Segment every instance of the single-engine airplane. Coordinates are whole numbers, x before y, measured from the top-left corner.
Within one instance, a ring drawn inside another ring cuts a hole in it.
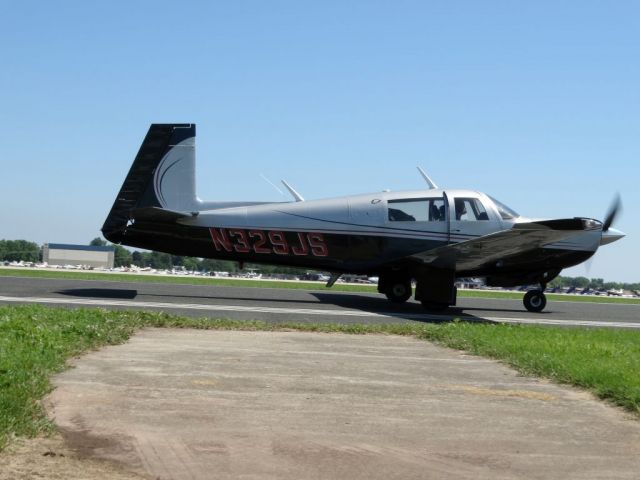
[[[427,310],[438,311],[456,303],[455,279],[465,277],[484,277],[488,286],[540,285],[524,295],[524,306],[531,312],[541,312],[546,305],[545,286],[563,270],[589,259],[599,247],[622,238],[625,234],[610,227],[620,209],[620,199],[616,199],[604,221],[581,217],[546,220],[533,220],[522,217],[498,200],[478,191],[441,189],[420,169],[429,189],[394,192],[387,191],[328,199],[307,201],[287,183],[282,181],[295,199],[290,202],[204,202],[197,197],[195,186],[195,124],[152,124],[102,228],[104,236],[114,243],[179,255],[310,268],[331,272],[327,286],[332,286],[342,273],[353,273],[379,277],[378,290],[394,303],[406,302],[412,296],[412,281],[416,282],[415,297]]]

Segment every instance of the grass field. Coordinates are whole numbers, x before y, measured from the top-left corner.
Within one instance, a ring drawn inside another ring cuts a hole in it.
[[[358,285],[337,283],[328,290],[323,283],[316,282],[238,279],[234,278],[190,277],[117,273],[82,271],[14,269],[10,268],[0,268],[0,276],[8,276],[42,278],[52,278],[128,282],[141,282],[150,283],[248,287],[263,288],[277,288],[307,290],[326,290],[352,292],[374,293],[378,290],[375,285]],[[552,301],[565,301],[603,303],[640,304],[640,299],[613,297],[602,297],[574,295],[547,294],[547,300]],[[522,300],[523,296],[522,292],[470,290],[458,290],[458,297],[490,298]]]
[[[260,330],[292,330],[362,334],[386,334],[409,335],[503,361],[526,374],[546,377],[559,382],[580,386],[640,416],[640,332],[609,329],[569,329],[532,326],[452,322],[440,324],[346,325],[273,324],[219,319],[195,319],[150,312],[120,312],[97,309],[60,309],[31,305],[0,307],[0,451],[15,436],[33,436],[50,431],[54,428],[44,413],[39,400],[52,389],[49,379],[51,375],[64,369],[68,359],[91,349],[124,342],[138,329],[145,327],[169,327],[213,329]]]
[[[291,281],[265,280],[258,280],[234,278],[206,277],[196,277],[169,275],[138,274],[97,272],[87,271],[39,270],[0,268],[0,276],[9,276],[43,278],[53,278],[123,282],[174,284],[253,287],[260,288],[280,288],[304,290],[327,290],[323,283],[317,282]],[[337,283],[330,290],[353,292],[376,292],[376,285],[354,285]]]

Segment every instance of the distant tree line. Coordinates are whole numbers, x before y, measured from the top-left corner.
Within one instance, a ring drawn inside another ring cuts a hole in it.
[[[142,268],[148,267],[159,270],[165,269],[170,270],[179,266],[189,271],[219,271],[236,272],[240,270],[237,262],[189,257],[177,256],[153,251],[149,252],[131,251],[119,245],[112,245],[114,249],[114,266],[119,267],[128,267],[132,264]],[[24,240],[0,240],[0,261],[12,261],[37,262],[42,261],[42,249],[38,244]],[[550,287],[565,287],[588,288],[600,290],[621,289],[640,291],[640,283],[612,282],[605,282],[602,278],[572,277],[559,276],[550,283]],[[267,265],[260,265],[246,264],[245,269],[254,268],[261,273],[266,274],[282,273],[299,274],[307,271],[297,268]],[[107,246],[107,242],[101,238],[96,237],[89,244],[93,246]]]
[[[0,261],[12,261],[37,262],[42,260],[42,249],[38,244],[24,240],[0,240]]]
[[[598,290],[624,289],[640,291],[640,283],[610,282],[606,282],[601,278],[589,278],[581,276],[577,277],[567,277],[559,276],[550,283],[549,286],[554,287],[565,287],[588,288]]]

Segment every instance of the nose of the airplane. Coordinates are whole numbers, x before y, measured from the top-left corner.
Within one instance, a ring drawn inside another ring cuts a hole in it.
[[[609,244],[618,240],[624,237],[625,233],[621,232],[621,231],[614,228],[610,228],[605,232],[603,232],[600,241],[600,245],[604,245]]]

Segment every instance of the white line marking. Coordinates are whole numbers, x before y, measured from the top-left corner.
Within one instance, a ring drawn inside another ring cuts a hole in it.
[[[128,275],[128,273],[118,272],[100,272],[106,279],[85,279],[42,277],[24,277],[8,275],[3,275],[2,269],[7,267],[0,267],[0,278],[11,279],[28,279],[32,281],[55,281],[66,282],[77,280],[82,282],[105,283],[125,283],[133,286],[142,284],[147,285],[182,287],[239,288],[258,288],[266,290],[279,290],[288,289],[284,287],[256,286],[250,284],[261,282],[266,283],[276,281],[269,279],[257,279],[233,278],[232,281],[239,280],[247,283],[247,285],[232,285],[216,284],[153,282],[153,277],[167,278],[166,276],[150,274],[130,274],[134,277],[145,277],[144,281],[124,279],[116,279],[108,278],[109,275]],[[562,300],[555,298],[548,298],[548,302],[559,303],[564,303],[588,305],[621,306],[640,308],[640,303],[628,303],[612,301],[589,301],[571,300],[572,294],[552,293],[549,295],[566,296],[569,300]],[[349,284],[347,285],[372,286],[372,291],[345,291],[339,290],[329,291],[322,288],[325,282],[315,282],[319,284],[319,288],[289,289],[297,292],[314,293],[320,292],[327,293],[338,293],[342,295],[370,295],[380,297],[373,289],[374,285],[370,284]],[[462,294],[457,298],[484,301],[505,301],[522,302],[522,298],[498,297],[486,297],[466,296]],[[514,291],[505,291],[509,293],[520,293],[523,297],[526,292]],[[480,292],[495,292],[495,290],[476,289]],[[289,280],[277,280],[285,282],[296,283],[299,281]],[[216,280],[225,280],[225,277],[215,277]],[[177,277],[180,278],[194,278],[187,276]],[[303,283],[313,283],[313,281],[303,281]],[[465,292],[461,288],[459,292]],[[581,295],[575,295],[578,299]]]
[[[318,309],[271,307],[227,305],[191,304],[160,302],[150,302],[92,299],[75,299],[36,297],[14,297],[0,296],[0,302],[17,303],[32,303],[107,307],[114,306],[162,309],[181,309],[211,311],[221,311],[308,315],[316,315],[348,317],[390,318],[425,320],[449,320],[455,317],[466,319],[480,319],[499,323],[520,324],[531,324],[577,326],[629,328],[640,329],[640,323],[632,322],[615,322],[567,320],[548,318],[477,317],[462,315],[446,315],[420,314],[396,312],[370,312],[357,310]]]

